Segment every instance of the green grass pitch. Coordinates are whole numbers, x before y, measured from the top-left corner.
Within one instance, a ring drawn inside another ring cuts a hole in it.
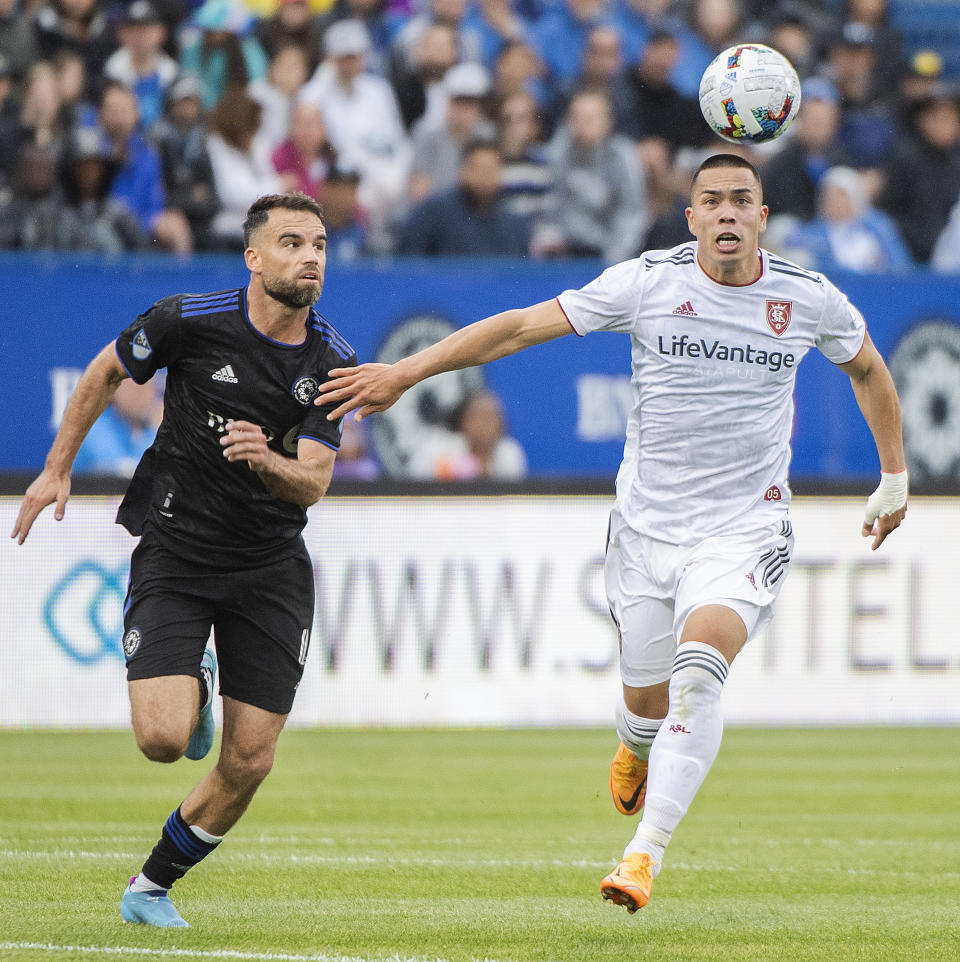
[[[605,781],[616,735],[598,731],[290,731],[281,738],[276,767],[246,815],[217,852],[178,884],[173,895],[191,930],[166,931],[122,924],[117,906],[127,878],[138,869],[170,811],[205,769],[207,762],[158,766],[139,758],[129,732],[0,732],[0,960],[256,960],[344,962],[492,960],[496,962],[776,962],[955,962],[960,959],[960,732],[947,728],[789,730],[729,729],[712,773],[677,833],[648,907],[633,916],[599,898],[598,885],[634,829],[611,805]]]

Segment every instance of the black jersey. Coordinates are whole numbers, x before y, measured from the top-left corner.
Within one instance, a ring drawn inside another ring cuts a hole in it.
[[[275,341],[258,332],[247,316],[245,288],[200,295],[184,294],[161,299],[122,332],[115,345],[124,368],[137,383],[144,383],[160,368],[167,367],[163,417],[156,440],[140,460],[116,520],[137,536],[148,520],[171,550],[218,566],[250,566],[300,549],[300,534],[306,522],[306,510],[271,493],[245,461],[228,462],[219,441],[229,420],[246,420],[262,427],[272,450],[295,459],[298,438],[311,438],[337,451],[342,424],[325,419],[331,407],[312,404],[330,368],[357,365],[356,353],[334,327],[312,308],[302,343],[293,345]]]

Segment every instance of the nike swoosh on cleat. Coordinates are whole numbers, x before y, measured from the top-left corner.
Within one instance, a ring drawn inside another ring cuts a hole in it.
[[[618,799],[623,807],[628,810],[633,808],[637,803],[646,783],[646,779],[645,777],[628,801],[621,796],[618,795]]]

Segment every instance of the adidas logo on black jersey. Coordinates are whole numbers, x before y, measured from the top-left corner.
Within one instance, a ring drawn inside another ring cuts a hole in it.
[[[229,364],[216,371],[212,376],[213,380],[235,384],[238,383],[238,379],[235,375],[231,365]]]

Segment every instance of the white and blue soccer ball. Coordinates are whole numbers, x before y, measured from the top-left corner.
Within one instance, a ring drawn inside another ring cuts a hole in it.
[[[699,101],[702,113],[709,126],[723,139],[736,144],[768,142],[783,134],[798,114],[801,97],[801,86],[797,73],[786,57],[770,47],[759,43],[732,46],[718,55],[704,71],[699,88]]]

